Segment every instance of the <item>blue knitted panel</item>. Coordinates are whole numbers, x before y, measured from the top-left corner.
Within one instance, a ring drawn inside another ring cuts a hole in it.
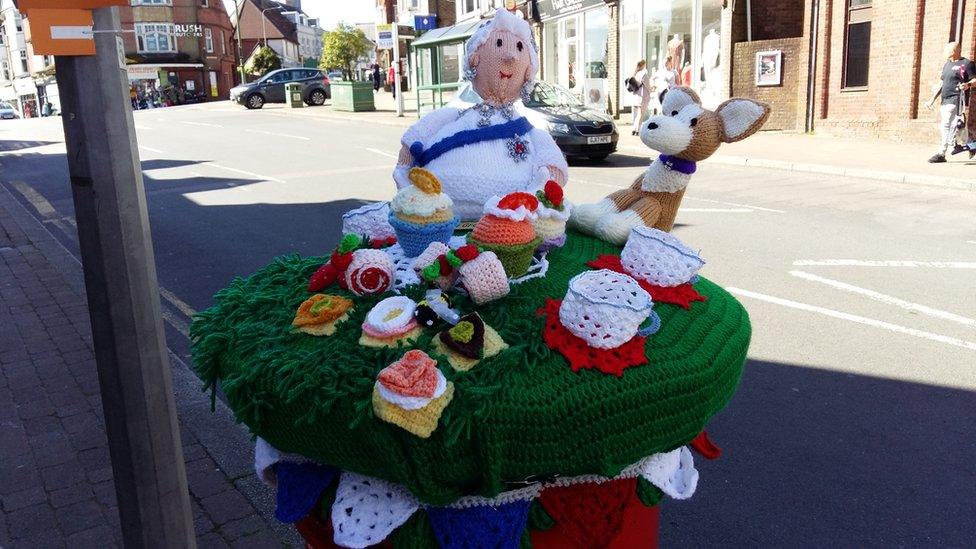
[[[285,523],[291,523],[296,522],[306,516],[319,499],[322,493],[333,481],[338,473],[336,469],[311,462],[297,463],[282,461],[275,465],[277,481],[277,503],[275,515],[278,520]]]
[[[388,220],[395,230],[398,242],[408,257],[415,257],[423,253],[432,242],[438,241],[446,244],[450,241],[454,230],[461,221],[456,217],[449,221],[419,225],[402,220],[391,213]]]
[[[411,144],[410,151],[414,159],[414,164],[421,167],[425,166],[438,157],[451,150],[480,142],[499,139],[510,139],[517,135],[523,135],[529,132],[534,126],[523,116],[505,123],[468,130],[464,130],[438,141],[425,150],[422,143],[416,142]]]
[[[486,506],[459,509],[449,508],[427,508],[427,514],[436,538],[442,549],[518,549],[524,532],[531,503],[530,501],[520,501],[495,507]]]

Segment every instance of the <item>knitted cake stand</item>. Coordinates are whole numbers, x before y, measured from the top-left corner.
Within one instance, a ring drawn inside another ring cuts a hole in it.
[[[439,360],[439,367],[455,390],[431,437],[424,439],[374,416],[371,399],[378,372],[404,355],[405,350],[359,346],[360,326],[371,307],[383,297],[356,297],[335,287],[326,291],[354,299],[355,307],[333,336],[315,337],[293,331],[291,322],[298,305],[308,298],[307,279],[326,258],[281,257],[247,279],[237,279],[215,296],[215,306],[199,314],[191,329],[194,369],[212,391],[219,386],[239,421],[275,449],[360,478],[380,479],[415,502],[412,515],[382,542],[411,547],[464,546],[463,520],[442,510],[487,506],[491,511],[525,499],[518,535],[541,546],[620,546],[625,514],[654,530],[642,529],[646,546],[656,544],[656,506],[663,484],[646,482],[678,456],[731,397],[741,377],[751,331],[746,311],[731,295],[703,277],[693,286],[705,299],[685,307],[655,303],[662,327],[643,344],[647,363],[624,369],[619,377],[593,369],[572,370],[566,358],[543,341],[547,300],[564,298],[569,280],[602,254],[620,254],[619,247],[570,231],[565,247],[550,251],[547,275],[513,286],[510,296],[477,308],[463,297],[453,303],[464,314],[475,310],[510,346],[464,373]],[[332,481],[309,516],[328,522],[336,489]],[[438,330],[429,330],[412,346],[439,358],[432,340]],[[402,292],[419,301],[423,287],[405,287]],[[443,532],[450,525],[454,542]]]

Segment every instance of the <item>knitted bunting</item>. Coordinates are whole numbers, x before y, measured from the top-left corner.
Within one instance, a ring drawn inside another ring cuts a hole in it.
[[[635,279],[642,288],[649,293],[655,302],[668,303],[680,306],[685,309],[690,309],[690,303],[697,301],[705,301],[706,297],[699,293],[690,282],[672,287],[655,286],[641,279]],[[619,256],[606,254],[600,256],[595,260],[588,262],[587,266],[597,269],[608,269],[623,274],[630,274],[624,269]]]
[[[577,484],[563,487],[551,487],[544,490],[540,497],[542,505],[555,522],[553,529],[574,541],[574,547],[586,548],[607,547],[620,531],[627,507],[636,500],[636,479],[632,478],[598,483]]]
[[[415,497],[401,486],[379,479],[342,471],[331,512],[334,540],[337,545],[357,549],[361,549],[382,542],[392,532],[401,525],[418,509],[419,505]]]
[[[516,501],[508,504],[493,506],[482,506],[462,508],[427,508],[427,514],[436,537],[442,549],[516,549],[520,546],[521,539],[525,529],[531,501]]]
[[[612,349],[597,349],[589,346],[586,341],[570,333],[560,322],[559,311],[561,300],[547,299],[545,306],[536,313],[547,318],[543,333],[543,338],[548,347],[559,352],[569,361],[571,369],[575,372],[585,368],[597,369],[602,372],[620,377],[626,368],[647,363],[644,347],[646,338],[637,336],[620,346]]]
[[[292,523],[301,519],[315,506],[324,490],[332,483],[338,473],[336,469],[311,462],[298,463],[282,461],[275,465],[277,481],[277,496],[275,516],[281,522]]]

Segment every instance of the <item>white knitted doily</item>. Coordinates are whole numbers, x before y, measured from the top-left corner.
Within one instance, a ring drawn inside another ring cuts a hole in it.
[[[656,286],[673,287],[689,282],[705,263],[698,253],[691,249],[671,234],[660,230],[639,225],[633,229],[621,253],[621,262],[626,271],[636,278],[646,281]]]
[[[408,519],[419,507],[419,503],[410,492],[398,485],[374,478],[343,471],[341,474],[331,514],[334,533],[334,542],[340,546],[359,549],[380,543]]]
[[[394,289],[399,290],[410,285],[419,284],[420,280],[413,266],[413,258],[407,257],[399,243],[384,249],[395,265],[394,276]],[[547,254],[542,254],[534,257],[526,274],[510,280],[510,284],[518,284],[534,278],[544,277],[548,271],[549,265]],[[448,244],[453,249],[459,248],[467,243],[465,237],[456,235],[452,237]]]
[[[388,221],[390,210],[388,202],[376,202],[365,205],[342,214],[342,234],[349,234],[366,235],[373,239],[384,239],[395,235],[395,231]]]

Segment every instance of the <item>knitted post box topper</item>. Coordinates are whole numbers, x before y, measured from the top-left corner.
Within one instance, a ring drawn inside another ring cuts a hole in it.
[[[678,87],[667,90],[662,99],[662,115],[652,116],[641,128],[640,137],[645,145],[662,153],[630,187],[613,193],[598,203],[576,206],[571,217],[571,225],[582,231],[614,244],[621,245],[626,241],[632,228],[642,225],[667,231],[671,229],[686,187],[696,169],[696,163],[710,157],[722,143],[734,142],[747,138],[760,129],[769,116],[770,106],[745,98],[733,98],[726,101],[713,111],[703,109],[698,95],[689,88]]]
[[[409,186],[409,168],[416,166],[424,167],[436,175],[443,185],[445,192],[455,201],[455,211],[463,221],[474,221],[481,215],[483,206],[490,197],[517,191],[535,192],[551,179],[564,186],[569,177],[566,160],[548,132],[534,127],[521,113],[518,102],[521,95],[531,93],[539,66],[539,58],[528,21],[504,9],[498,9],[493,18],[484,21],[467,42],[463,64],[464,74],[482,101],[468,110],[446,107],[429,112],[404,133],[400,155],[393,175],[398,188]]]

